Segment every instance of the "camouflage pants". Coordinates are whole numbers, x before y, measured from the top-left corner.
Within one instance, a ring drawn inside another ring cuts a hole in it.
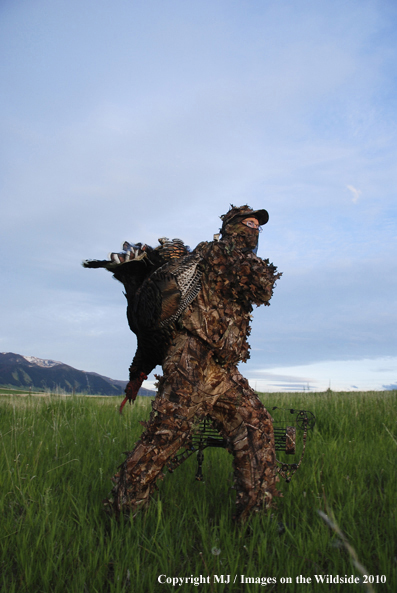
[[[245,519],[251,511],[272,507],[272,498],[280,495],[275,486],[278,479],[276,469],[273,427],[271,417],[257,396],[235,366],[223,367],[214,360],[213,354],[202,341],[187,333],[177,335],[163,365],[164,376],[159,381],[158,395],[153,403],[153,409],[145,430],[132,452],[128,453],[126,459],[113,479],[115,485],[112,491],[112,497],[108,502],[116,512],[135,512],[147,504],[157,479],[163,476],[162,471],[168,460],[174,456],[187,442],[194,426],[207,415],[211,417],[233,455],[235,487],[237,491],[236,506],[236,518]]]

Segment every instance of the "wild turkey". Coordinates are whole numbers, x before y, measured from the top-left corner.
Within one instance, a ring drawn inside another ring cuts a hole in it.
[[[127,400],[134,401],[143,382],[154,368],[161,364],[176,330],[176,322],[187,306],[192,302],[199,292],[201,272],[199,268],[200,256],[190,252],[180,239],[170,240],[163,238],[159,240],[160,246],[154,249],[148,246],[141,246],[132,260],[121,263],[105,260],[90,260],[82,262],[85,268],[104,268],[112,272],[114,277],[124,284],[127,301],[127,317],[130,329],[137,335],[137,349],[129,370],[129,382],[125,390],[126,396],[120,407],[121,412]]]

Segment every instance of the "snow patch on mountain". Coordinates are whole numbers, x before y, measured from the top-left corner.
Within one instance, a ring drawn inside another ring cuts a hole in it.
[[[48,368],[63,364],[62,362],[46,359],[42,359],[32,356],[23,356],[24,359],[28,361],[28,362],[44,368]]]

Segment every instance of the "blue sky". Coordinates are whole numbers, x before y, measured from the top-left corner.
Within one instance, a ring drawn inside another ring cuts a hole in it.
[[[2,216],[0,245],[4,284],[0,296],[0,350],[56,360],[118,379],[126,379],[136,342],[127,326],[122,288],[106,271],[84,270],[79,263],[86,258],[104,258],[126,239],[156,245],[159,236],[179,237],[193,247],[202,240],[211,240],[231,202],[269,210],[270,218],[260,238],[259,256],[270,258],[283,273],[270,306],[254,311],[251,360],[240,369],[258,389],[326,389],[379,389],[397,384],[396,319],[397,115],[397,4],[386,1],[201,1],[76,1],[4,0],[0,7],[0,128],[3,141],[0,155]]]

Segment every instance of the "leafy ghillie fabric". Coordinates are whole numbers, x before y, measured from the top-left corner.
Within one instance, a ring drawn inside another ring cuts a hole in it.
[[[161,267],[140,286],[129,306],[129,323],[138,336],[138,350],[130,369],[130,379],[136,377],[139,371],[149,372],[158,364],[162,364],[164,374],[158,385],[158,391],[150,418],[140,439],[113,479],[115,485],[106,504],[117,513],[136,512],[148,503],[157,479],[162,477],[165,465],[189,440],[191,432],[200,420],[209,415],[228,444],[228,450],[233,454],[236,497],[236,518],[245,519],[252,511],[271,507],[274,498],[280,495],[276,488],[277,476],[272,418],[235,366],[249,358],[248,334],[253,305],[269,304],[275,282],[281,276],[270,262],[259,258],[251,251],[257,246],[258,230],[245,226],[241,221],[253,211],[245,206],[234,210],[223,217],[222,236],[219,241],[200,243],[192,253]]]
[[[245,362],[249,357],[249,346],[247,340],[250,330],[249,324],[253,308],[252,304],[269,304],[275,280],[281,276],[276,273],[276,268],[266,260],[262,260],[249,251],[245,253],[234,247],[234,243],[233,239],[201,244],[195,250],[202,258],[200,265],[202,273],[201,289],[195,301],[190,305],[181,318],[181,325],[193,334],[198,336],[213,350],[215,359],[221,364],[236,364],[241,361]]]
[[[115,486],[107,503],[116,512],[136,512],[148,503],[157,479],[163,477],[164,465],[188,442],[190,433],[201,419],[208,415],[215,421],[215,425],[228,443],[228,449],[234,456],[234,476],[236,492],[236,518],[244,520],[252,511],[270,507],[278,492],[276,488],[277,475],[276,471],[273,428],[271,418],[255,393],[234,366],[223,366],[215,361],[211,350],[198,338],[183,331],[178,334],[172,345],[163,366],[164,375],[159,381],[158,394],[153,404],[153,409],[145,430],[132,452],[128,453],[126,459],[113,479]]]

